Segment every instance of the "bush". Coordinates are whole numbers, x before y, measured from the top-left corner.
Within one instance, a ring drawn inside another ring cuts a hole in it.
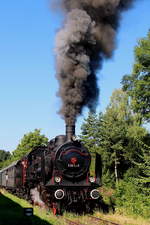
[[[119,182],[119,183],[117,186],[115,194],[116,202],[116,209],[120,211],[120,210],[124,210],[129,214],[141,215],[142,216],[147,218],[150,217],[150,196],[148,196],[142,192],[142,188],[136,183],[134,179],[131,179],[131,180],[127,182],[123,181]]]

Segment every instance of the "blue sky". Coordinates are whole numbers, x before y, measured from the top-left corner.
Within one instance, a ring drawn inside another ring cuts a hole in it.
[[[60,107],[60,100],[56,95],[58,88],[58,84],[55,75],[55,58],[54,54],[55,36],[57,30],[62,22],[62,15],[58,12],[50,11],[49,6],[49,0],[6,0],[2,0],[0,10],[0,149],[10,150],[14,150],[25,133],[32,131],[36,128],[41,128],[43,134],[50,138],[65,132],[64,122],[57,113]],[[131,10],[123,14],[121,25],[117,37],[117,47],[111,60],[104,62],[103,68],[98,74],[99,79],[100,95],[98,111],[104,111],[108,103],[113,90],[121,87],[120,82],[123,75],[131,72],[132,67],[134,60],[133,50],[139,38],[145,37],[150,27],[150,0],[137,0],[137,2]],[[84,118],[88,114],[86,109],[81,117],[77,120],[77,134],[79,134],[81,124]]]

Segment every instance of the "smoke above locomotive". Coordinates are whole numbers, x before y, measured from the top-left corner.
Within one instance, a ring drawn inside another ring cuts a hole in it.
[[[96,74],[97,70],[101,68],[102,62],[104,58],[108,58],[112,56],[113,51],[115,48],[116,33],[118,28],[122,12],[130,8],[135,0],[61,0],[60,4],[62,8],[66,13],[64,24],[57,34],[56,39],[56,58],[57,78],[59,81],[59,90],[58,94],[62,100],[62,106],[60,112],[66,123],[67,124],[75,124],[77,116],[81,114],[84,107],[87,106],[91,111],[95,111],[96,106],[98,101],[99,91]]]

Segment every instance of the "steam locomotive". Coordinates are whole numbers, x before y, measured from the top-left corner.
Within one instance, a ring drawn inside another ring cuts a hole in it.
[[[33,204],[45,205],[49,208],[52,208],[54,214],[62,214],[63,210],[79,212],[89,212],[93,210],[99,202],[100,196],[99,191],[96,189],[100,186],[101,180],[101,162],[100,155],[96,153],[94,157],[90,153],[80,141],[75,138],[75,126],[66,126],[66,135],[60,135],[49,141],[48,146],[41,146],[36,148],[19,160],[0,171],[0,186],[1,186],[11,191],[15,194],[28,200],[31,200]],[[92,176],[90,169],[90,164],[95,167],[94,175]],[[92,158],[94,158],[95,164],[91,163]]]

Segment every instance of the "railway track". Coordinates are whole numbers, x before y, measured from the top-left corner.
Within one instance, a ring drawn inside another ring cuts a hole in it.
[[[84,223],[82,223],[78,221],[77,223],[77,221],[73,221],[69,219],[65,218],[66,224],[69,225],[94,225],[92,224],[98,225],[96,224],[101,225],[122,225],[111,221],[110,221],[100,218],[92,216],[88,216],[87,218],[89,219]]]
[[[100,218],[92,216],[88,216],[89,219],[92,219],[90,220],[94,222],[95,220],[95,224],[97,222],[102,222],[103,225],[122,225],[111,221],[110,221]],[[93,224],[94,224],[94,223],[93,222]]]
[[[79,222],[73,221],[69,219],[66,219],[65,217],[66,224],[69,225],[86,225],[84,224]]]

